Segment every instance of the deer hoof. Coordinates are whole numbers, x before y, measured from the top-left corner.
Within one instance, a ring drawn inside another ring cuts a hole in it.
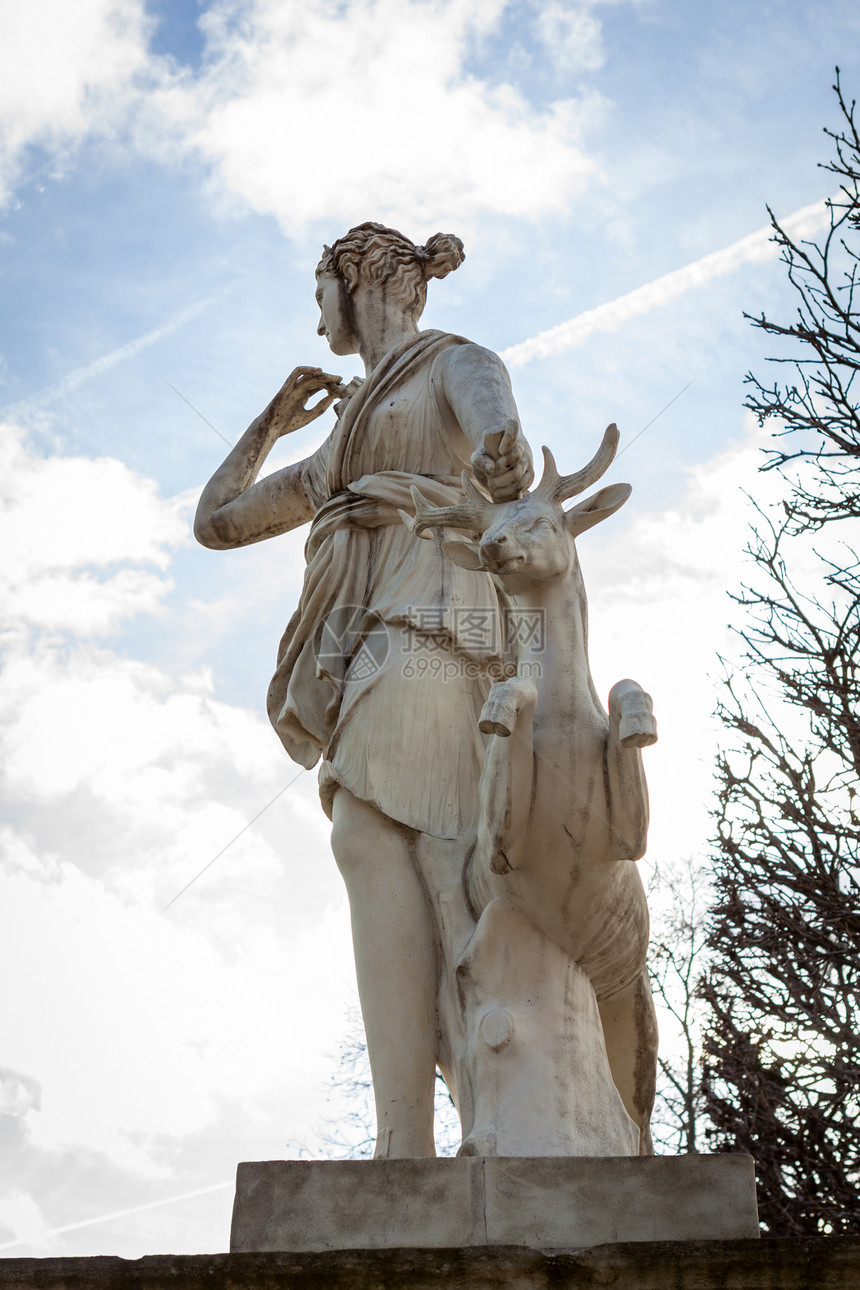
[[[653,745],[657,740],[657,726],[653,715],[651,698],[636,682],[625,680],[616,684],[610,693],[610,715],[617,715],[618,723],[618,736],[621,746],[625,748],[638,749]]]
[[[493,1156],[497,1154],[496,1147],[496,1135],[492,1132],[481,1133],[473,1131],[464,1141],[456,1153],[458,1157],[472,1157]]]
[[[485,734],[494,734],[501,737],[509,737],[513,732],[520,711],[530,699],[536,700],[537,692],[532,682],[515,678],[510,680],[497,682],[492,686],[490,694],[483,707],[479,723],[479,730]]]
[[[642,748],[650,746],[657,742],[657,729],[655,719],[651,713],[626,713],[619,723],[619,741],[624,748]]]

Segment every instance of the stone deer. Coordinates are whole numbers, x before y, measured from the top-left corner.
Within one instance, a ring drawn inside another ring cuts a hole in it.
[[[617,451],[618,430],[610,424],[592,461],[574,475],[560,476],[548,448],[540,485],[516,501],[493,504],[463,474],[464,504],[435,508],[414,488],[415,518],[404,516],[419,537],[441,528],[448,557],[461,566],[488,571],[516,613],[514,621],[538,626],[517,648],[517,675],[494,683],[482,713],[481,728],[488,737],[481,783],[477,840],[465,870],[465,887],[478,929],[457,971],[464,1008],[469,955],[480,951],[482,988],[472,990],[483,1051],[500,1052],[509,1041],[517,1020],[499,993],[517,994],[525,1014],[539,991],[526,980],[510,986],[516,936],[539,936],[587,977],[598,1047],[601,1029],[611,1080],[637,1130],[633,1152],[648,1153],[656,1067],[656,1022],[645,965],[649,928],[646,898],[636,864],[645,852],[649,805],[640,750],[657,739],[650,697],[633,680],[620,680],[610,691],[607,714],[598,698],[590,672],[587,648],[587,601],[575,543],[579,535],[617,511],[632,492],[628,484],[613,484],[565,511],[562,505],[602,477]],[[498,1105],[490,1113],[472,1109],[473,1128],[463,1149],[479,1155],[501,1151]],[[571,1147],[570,1137],[549,1141],[545,1153],[602,1154],[607,1148],[587,1125]],[[580,1043],[578,1062],[594,1063],[598,1058]],[[485,1070],[465,1083],[486,1084]],[[522,1116],[522,1076],[516,1115]],[[598,1077],[590,1065],[585,1083]],[[563,1090],[558,1107],[571,1100]],[[489,977],[499,981],[487,994]]]

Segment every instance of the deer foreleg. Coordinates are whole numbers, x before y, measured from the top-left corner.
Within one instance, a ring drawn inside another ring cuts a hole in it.
[[[480,872],[487,869],[494,874],[503,874],[519,866],[527,839],[532,796],[533,766],[532,724],[537,698],[537,689],[530,681],[514,678],[493,685],[482,712],[479,725],[482,732],[492,736],[487,745],[479,790],[479,817],[476,847],[472,864]]]
[[[639,1155],[654,1154],[649,1125],[655,1097],[658,1036],[656,1014],[647,971],[643,970],[639,977],[619,994],[598,1004],[611,1072],[628,1114],[640,1129]]]
[[[613,686],[609,696],[609,732],[606,751],[606,776],[608,804],[616,859],[637,861],[645,854],[649,816],[648,794],[640,750],[656,742],[657,734],[651,699],[635,681],[625,679]]]

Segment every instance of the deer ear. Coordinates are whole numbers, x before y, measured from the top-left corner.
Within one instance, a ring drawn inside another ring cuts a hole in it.
[[[628,499],[632,492],[632,486],[623,482],[602,488],[594,495],[565,512],[565,526],[571,537],[576,538],[580,534],[615,513]]]
[[[442,544],[443,551],[452,562],[460,567],[470,570],[479,570],[483,568],[477,546],[466,538],[444,540]]]

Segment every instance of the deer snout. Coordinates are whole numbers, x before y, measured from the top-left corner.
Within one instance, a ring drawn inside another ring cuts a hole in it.
[[[484,538],[480,543],[480,552],[483,564],[491,568],[503,561],[509,556],[509,549],[508,538],[504,533],[490,538]]]

